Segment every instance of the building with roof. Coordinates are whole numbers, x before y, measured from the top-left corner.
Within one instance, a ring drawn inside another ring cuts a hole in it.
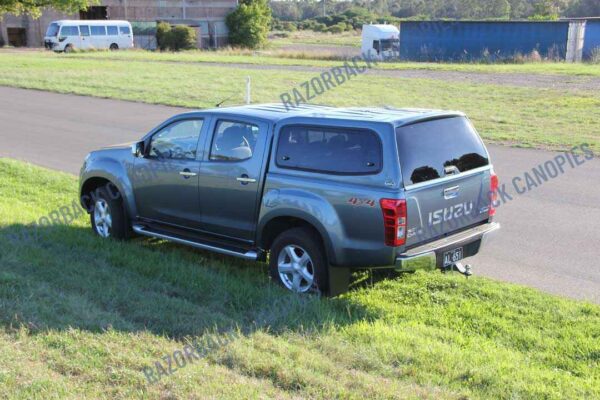
[[[225,16],[236,8],[238,0],[101,0],[99,6],[92,6],[87,9],[76,14],[68,14],[51,9],[45,9],[40,18],[34,19],[27,15],[16,16],[7,13],[0,21],[0,43],[17,47],[43,47],[43,37],[51,21],[64,19],[99,20],[126,20],[131,22],[137,41],[134,37],[136,47],[150,48],[155,47],[154,35],[157,21],[164,21],[176,25],[188,25],[197,29],[200,48],[215,48],[227,44],[228,32],[225,23]]]
[[[553,60],[579,61],[591,59],[595,52],[600,52],[600,20],[595,18],[552,21],[404,21],[400,23],[400,58],[404,60],[417,61],[475,61],[483,59],[492,61],[530,56],[536,54],[541,57]]]

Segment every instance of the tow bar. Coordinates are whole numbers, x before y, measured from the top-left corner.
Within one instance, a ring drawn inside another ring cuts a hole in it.
[[[467,278],[472,275],[471,269],[471,265],[467,264],[463,265],[462,263],[458,262],[453,264],[446,268],[444,272],[449,271],[447,270],[453,271],[455,270],[463,275]]]

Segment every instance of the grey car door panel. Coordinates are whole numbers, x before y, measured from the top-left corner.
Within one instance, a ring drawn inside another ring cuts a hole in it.
[[[198,228],[200,224],[201,212],[198,196],[198,184],[201,161],[199,149],[205,127],[204,120],[195,118],[175,121],[156,132],[149,140],[144,157],[138,157],[135,161],[133,181],[137,208],[139,217],[165,223]]]
[[[210,135],[206,142],[207,151],[206,160],[201,164],[199,178],[199,199],[202,212],[202,229],[212,233],[248,241],[253,240],[262,178],[269,124],[250,120],[233,120],[223,118],[214,120],[210,129]]]

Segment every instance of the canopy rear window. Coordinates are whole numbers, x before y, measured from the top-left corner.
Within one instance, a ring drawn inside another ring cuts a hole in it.
[[[481,140],[470,122],[464,117],[450,117],[421,122],[397,128],[396,133],[397,146],[404,184],[406,186],[439,178],[456,171],[463,172],[480,167],[489,165],[488,155]]]
[[[295,125],[282,128],[277,149],[277,166],[282,167],[330,174],[351,175],[373,174],[380,171],[382,166],[382,147],[379,137],[375,132],[365,129],[326,127]]]

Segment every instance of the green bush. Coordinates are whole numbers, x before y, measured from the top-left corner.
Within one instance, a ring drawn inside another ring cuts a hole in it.
[[[182,25],[178,25],[173,27],[167,37],[169,38],[169,48],[174,51],[196,48],[197,40],[197,33],[195,29],[191,27]]]
[[[163,22],[159,22],[157,25],[156,31],[156,35],[157,45],[158,49],[162,51],[166,50],[168,48],[167,41],[167,35],[171,30],[171,25],[167,23]]]
[[[274,20],[272,24],[272,30],[276,31],[280,31],[293,32],[297,31],[297,25],[295,22],[289,21]]]
[[[178,25],[173,27],[169,24],[161,21],[157,26],[156,35],[158,48],[162,51],[166,50],[177,51],[196,48],[197,33],[195,29],[191,27],[183,25]]]
[[[331,33],[333,34],[337,34],[345,31],[347,26],[346,23],[342,22],[340,22],[336,24],[329,27],[328,27],[326,31]]]
[[[231,45],[254,49],[265,46],[269,29],[271,25],[271,10],[268,5],[267,0],[240,0],[238,7],[232,12],[226,16],[226,22],[229,32],[229,41]]]
[[[312,28],[313,31],[320,32],[325,32],[327,29],[327,25],[323,23],[317,23],[319,22],[315,23],[313,27]]]

